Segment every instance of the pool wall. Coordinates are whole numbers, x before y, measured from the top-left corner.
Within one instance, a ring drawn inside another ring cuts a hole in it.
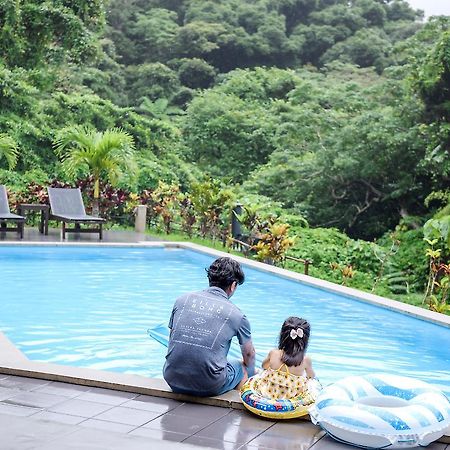
[[[244,409],[237,391],[232,391],[218,397],[199,398],[173,393],[164,380],[144,377],[139,375],[135,375],[31,361],[0,331],[0,373],[91,386],[175,399],[237,409]],[[245,266],[273,274],[327,291],[333,292],[360,301],[365,302],[412,316],[450,328],[450,316],[448,316],[396,301],[325,281],[309,276],[296,273],[291,271],[233,255],[232,257]],[[132,244],[102,244],[100,246],[150,248],[161,247],[186,249],[215,257],[230,256],[230,254],[190,243],[166,242],[143,242]],[[41,243],[27,242],[13,243],[3,242],[0,246],[81,246],[86,247],[93,246],[98,247],[99,243]],[[450,428],[441,441],[450,443]]]

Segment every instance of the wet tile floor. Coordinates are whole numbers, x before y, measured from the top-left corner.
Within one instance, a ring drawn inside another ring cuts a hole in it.
[[[61,450],[65,449],[120,450],[211,448],[229,450],[283,449],[316,450],[347,450],[352,447],[334,442],[309,421],[295,420],[277,422],[260,418],[245,411],[179,402],[174,400],[117,391],[15,376],[0,375],[0,450]],[[450,444],[435,443],[427,447],[431,450],[450,450]]]

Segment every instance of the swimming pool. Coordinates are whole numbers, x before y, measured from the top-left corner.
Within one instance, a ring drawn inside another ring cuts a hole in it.
[[[146,336],[148,327],[168,321],[174,299],[185,291],[201,289],[206,286],[205,269],[214,258],[194,251],[173,248],[36,246],[0,246],[0,328],[29,359],[82,367],[160,377],[165,351],[161,345]],[[420,378],[433,384],[450,394],[450,329],[442,326],[362,302],[334,293],[246,267],[247,282],[238,288],[233,300],[250,318],[257,352],[263,354],[275,346],[281,322],[291,314],[308,318],[312,326],[310,349],[316,372],[324,385],[351,374],[382,371]]]

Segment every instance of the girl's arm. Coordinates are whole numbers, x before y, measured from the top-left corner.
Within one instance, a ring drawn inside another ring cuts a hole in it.
[[[305,371],[308,378],[315,378],[315,373],[312,366],[312,361],[310,357],[309,356],[305,356],[304,359],[305,367]]]
[[[267,369],[270,368],[270,362],[272,351],[272,349],[265,358],[262,363],[262,367],[263,369]]]

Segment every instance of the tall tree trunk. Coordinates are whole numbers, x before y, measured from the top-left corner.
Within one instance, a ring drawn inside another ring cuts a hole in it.
[[[94,181],[94,196],[92,208],[92,214],[95,216],[99,216],[99,201],[100,189],[100,185],[99,178],[95,176]]]
[[[401,207],[399,212],[401,217],[407,221],[407,223],[411,228],[416,230],[421,228],[421,226],[417,221],[413,220],[410,219],[410,216],[408,212],[406,207],[402,206]],[[408,219],[409,217],[409,221]]]

